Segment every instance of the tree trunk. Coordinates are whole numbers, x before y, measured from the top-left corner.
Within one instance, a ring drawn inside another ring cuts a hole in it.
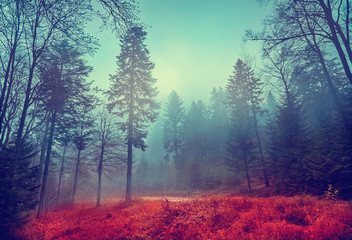
[[[127,173],[126,192],[126,201],[130,201],[131,199],[132,178],[132,159],[133,149],[132,151],[133,143],[133,109],[134,105],[133,98],[133,94],[132,83],[130,86],[130,102],[129,109],[128,122],[129,120],[128,127],[128,139],[127,146],[128,144],[127,164]],[[133,73],[132,75],[132,80],[133,78]]]
[[[3,110],[3,103],[4,101],[7,88],[8,81],[10,73],[10,69],[13,57],[12,51],[11,51],[7,65],[6,72],[5,70],[4,82],[2,88],[0,99],[0,111],[2,114]],[[0,127],[0,131],[1,133],[1,129]],[[1,121],[0,124],[2,123]]]
[[[47,147],[47,137],[49,128],[49,124],[50,120],[48,118],[47,121],[46,125],[42,142],[41,146],[40,159],[39,168],[39,172],[40,176],[38,180],[39,180],[39,185],[42,181],[43,175],[43,170],[45,159],[45,151]]]
[[[339,112],[343,122],[345,130],[347,133],[349,137],[351,134],[350,124],[346,113],[338,95],[332,81],[323,57],[321,53],[319,51],[318,53],[318,57],[320,62],[323,69],[324,74],[326,78],[330,91],[335,101],[335,103],[337,107],[338,112]]]
[[[133,130],[129,130],[128,145],[128,150],[127,167],[127,176],[126,193],[126,201],[130,201],[131,199],[131,195],[132,177],[132,133],[129,133]]]
[[[331,7],[326,5],[323,0],[319,0],[319,2],[324,12],[326,21],[329,27],[331,35],[331,38],[334,44],[337,51],[343,67],[346,75],[349,80],[349,81],[352,85],[352,75],[350,67],[346,58],[346,56],[339,41],[336,30],[338,31],[343,42],[345,46],[345,49],[351,61],[352,61],[352,53],[351,48],[340,27],[340,25],[335,22],[332,15]],[[346,10],[349,11],[349,9]]]
[[[15,35],[10,37],[8,35],[8,40],[13,39],[13,44],[12,44],[9,58],[5,73],[4,80],[3,88],[2,89],[0,99],[0,115],[1,113],[0,122],[0,134],[3,129],[2,128],[3,121],[5,114],[4,114],[6,111],[7,105],[4,101],[5,97],[5,93],[7,89],[7,85],[10,71],[10,67],[12,67],[10,77],[10,81],[11,83],[13,79],[14,65],[17,47],[18,46],[20,29],[21,23],[20,2],[16,0],[16,19],[17,21],[15,25]],[[7,99],[9,95],[9,91],[7,91]],[[10,90],[11,86],[9,86]]]
[[[10,139],[11,130],[10,125],[10,121],[7,121],[5,125],[5,127],[6,133],[5,138],[3,142],[3,143],[5,146],[9,143]],[[13,123],[12,121],[11,125]]]
[[[244,152],[243,157],[245,168],[247,181],[249,193],[251,193],[252,192],[251,187],[251,185],[249,173],[247,159],[246,155]]]
[[[348,118],[341,101],[338,95],[327,68],[324,57],[317,42],[316,42],[315,38],[313,38],[312,42],[305,36],[306,41],[312,50],[316,53],[318,58],[324,74],[331,94],[334,99],[338,112],[339,112],[343,122],[345,130],[349,136],[351,135],[350,122],[349,124]],[[314,36],[314,31],[310,28],[309,30],[312,35]],[[301,25],[300,27],[303,34],[304,32]],[[350,80],[352,84],[352,75],[350,79]]]
[[[5,96],[7,88],[8,80],[9,82],[9,76],[10,68],[14,55],[13,57],[12,50],[10,56],[8,63],[5,74],[4,82],[2,88],[0,100],[0,115],[1,113],[0,120],[0,133],[4,130],[2,129],[3,119],[5,115],[6,111],[6,105],[4,104]]]
[[[11,72],[9,78],[9,84],[7,88],[6,95],[6,96],[3,96],[3,94],[5,95],[5,84],[4,82],[4,87],[1,98],[1,105],[2,107],[0,109],[1,109],[0,122],[0,132],[4,130],[2,126],[3,126],[4,119],[6,114],[8,103],[10,96],[14,79],[13,78],[15,68],[14,64],[15,60],[15,56],[14,57],[12,60],[11,67]],[[13,54],[15,55],[15,53]],[[5,101],[4,99],[5,97]]]
[[[30,69],[27,85],[26,91],[25,94],[25,98],[24,102],[21,116],[18,129],[16,143],[16,155],[18,155],[19,150],[23,135],[24,128],[25,126],[25,122],[27,115],[28,110],[30,103],[30,97],[31,93],[32,83],[34,73],[35,63],[36,65],[36,60],[35,56],[32,57],[34,57],[31,68]]]
[[[33,19],[33,24],[31,27],[32,33],[31,44],[30,49],[31,47],[32,60],[29,67],[29,72],[27,84],[25,92],[25,98],[19,124],[15,146],[16,146],[16,156],[18,155],[25,125],[27,114],[30,104],[32,89],[32,83],[34,76],[34,72],[36,67],[38,63],[38,59],[43,52],[49,41],[53,33],[53,30],[59,22],[59,20],[55,21],[51,26],[49,26],[48,32],[46,36],[41,38],[42,43],[41,47],[36,47],[38,40],[38,32],[40,28],[40,20],[46,13],[42,11],[45,9],[45,2],[41,1],[37,11],[35,19]]]
[[[5,146],[6,145],[6,141],[4,140],[6,140],[5,136],[9,135],[7,134],[9,131],[9,121],[7,121],[4,126],[2,132],[1,131],[0,144],[1,144]]]
[[[19,3],[17,0],[16,5],[17,21],[14,38],[12,39],[14,40],[10,53],[9,60],[7,65],[5,74],[3,87],[1,92],[0,103],[0,134],[3,130],[2,126],[7,107],[7,104],[12,86],[13,80],[13,76],[15,68],[14,64],[16,57],[16,52],[18,44],[19,39],[20,19],[19,7]],[[7,86],[8,81],[9,82],[9,86],[7,88]],[[6,101],[5,98],[5,92],[6,94]],[[11,68],[11,72],[10,74],[10,70]]]
[[[44,207],[45,197],[46,188],[48,173],[50,162],[50,156],[52,147],[54,132],[55,128],[56,116],[56,110],[54,110],[52,114],[51,122],[50,133],[48,142],[46,158],[44,168],[42,183],[40,194],[39,206],[38,207],[37,218],[39,217]]]
[[[178,159],[178,139],[176,138],[174,139],[175,147],[175,159]]]
[[[259,151],[262,165],[263,169],[264,180],[265,182],[265,187],[270,187],[269,181],[266,169],[265,162],[262,149],[261,141],[258,129],[257,119],[255,111],[253,105],[252,108],[254,119],[254,123],[256,135],[258,146]]]
[[[65,157],[67,146],[64,142],[64,148],[61,164],[59,176],[58,182],[58,186],[56,202],[56,207],[57,209],[59,205],[61,185],[62,177],[64,170]]]
[[[173,166],[175,170],[173,171],[174,173],[174,177],[172,178],[174,183],[173,182],[175,190],[176,188],[177,190],[180,182],[179,179],[180,176],[178,176],[179,174],[178,168],[179,166],[179,160],[180,162],[178,155],[178,142],[177,138],[174,139],[175,143],[175,155],[173,161]],[[171,164],[170,172],[171,174],[172,166],[172,165]]]
[[[79,147],[78,150],[76,165],[74,179],[73,189],[72,190],[71,202],[73,205],[74,201],[74,200],[77,188],[77,184],[79,169],[81,150],[82,151]]]
[[[104,147],[105,147],[103,143],[102,147],[99,161],[98,172],[98,190],[97,201],[96,205],[98,208],[101,204],[101,185],[102,175],[103,163],[104,151]]]

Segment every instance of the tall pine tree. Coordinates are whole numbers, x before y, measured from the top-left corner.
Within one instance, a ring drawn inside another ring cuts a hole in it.
[[[214,163],[222,163],[225,154],[226,138],[226,134],[228,130],[228,107],[226,103],[226,94],[222,87],[217,88],[219,89],[213,88],[211,93],[209,109],[210,113],[209,126],[209,130],[211,137],[209,140],[209,153]]]
[[[251,108],[249,104],[249,94],[248,67],[242,60],[238,60],[234,67],[234,75],[230,76],[226,88],[228,101],[231,112],[230,129],[227,147],[228,155],[226,162],[229,168],[245,171],[249,192],[251,192],[250,168],[249,163],[254,150],[256,146],[253,140],[254,136],[253,125],[253,116],[250,115]]]
[[[158,92],[154,85],[156,81],[151,75],[154,65],[150,60],[149,56],[149,52],[144,42],[147,34],[141,27],[131,27],[121,41],[121,52],[117,59],[118,70],[116,74],[110,76],[111,83],[110,88],[107,92],[110,102],[108,105],[109,109],[114,111],[123,121],[121,123],[121,129],[127,131],[126,143],[127,145],[127,174],[126,197],[127,201],[131,200],[132,172],[132,147],[139,148],[144,151],[146,147],[145,140],[147,133],[148,124],[155,121],[157,116],[157,109],[159,109],[159,104],[155,99]]]
[[[174,153],[173,157],[177,162],[179,155],[180,151],[182,147],[183,142],[183,138],[182,129],[185,119],[185,110],[183,106],[183,102],[179,96],[176,91],[172,91],[169,96],[166,105],[164,123],[163,129],[164,139],[164,146],[168,154]]]
[[[185,145],[184,156],[187,162],[187,166],[189,169],[189,185],[192,190],[201,189],[204,185],[204,173],[201,171],[203,170],[207,160],[208,150],[208,141],[206,132],[208,128],[208,120],[207,116],[206,107],[204,103],[200,100],[196,102],[192,102],[190,109],[186,117],[185,126]]]
[[[262,81],[258,78],[254,76],[254,71],[247,65],[248,97],[248,103],[250,107],[251,111],[252,121],[253,119],[254,128],[256,139],[257,146],[259,153],[259,164],[262,168],[265,186],[270,187],[266,164],[265,162],[262,144],[262,140],[260,135],[259,128],[260,128],[259,123],[260,118],[263,116],[264,112],[263,108],[261,106],[263,99],[262,95],[263,93],[262,89],[263,85]]]
[[[167,154],[166,159],[170,160],[170,156],[171,154],[175,170],[175,184],[177,188],[181,188],[184,169],[184,162],[182,157],[181,159],[181,152],[184,147],[184,128],[183,130],[185,119],[185,110],[183,106],[183,102],[179,96],[176,91],[172,91],[168,97],[168,100],[166,104],[163,127],[163,141],[165,150]]]

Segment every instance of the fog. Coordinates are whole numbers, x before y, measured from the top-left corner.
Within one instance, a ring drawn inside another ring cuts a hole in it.
[[[139,2],[140,17],[146,27],[148,33],[146,43],[149,50],[151,59],[156,64],[152,75],[158,80],[157,85],[160,92],[158,96],[160,101],[165,101],[172,90],[177,91],[182,99],[189,105],[194,100],[208,101],[212,88],[225,85],[228,78],[232,71],[232,67],[237,59],[244,55],[260,58],[260,42],[244,42],[245,29],[260,30],[262,21],[272,8],[268,6],[260,6],[256,0],[242,1],[233,1],[225,0],[220,3],[211,0],[202,1],[202,5],[195,1],[173,1],[154,0]],[[95,33],[101,45],[89,61],[90,65],[95,67],[90,77],[97,86],[107,89],[109,84],[109,74],[113,74],[116,70],[116,57],[119,53],[119,40],[108,30],[99,31],[100,20],[96,18],[96,21],[88,25],[89,29]]]
[[[352,193],[352,92],[351,7],[348,1],[327,8],[324,1],[230,1],[189,1],[153,0],[140,2],[112,0],[59,2],[47,5],[46,1],[7,1],[0,9],[0,94],[0,173],[3,198],[2,209],[12,209],[7,215],[14,223],[26,212],[35,210],[38,218],[44,211],[84,201],[94,201],[97,207],[112,199],[124,199],[128,202],[136,197],[195,196],[218,194],[265,196],[307,194],[336,199],[352,199]],[[21,207],[16,199],[21,199]]]

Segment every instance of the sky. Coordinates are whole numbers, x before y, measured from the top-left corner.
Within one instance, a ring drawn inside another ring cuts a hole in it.
[[[146,31],[148,32],[146,43],[150,53],[150,57],[155,66],[153,77],[157,79],[157,84],[159,91],[159,101],[165,101],[172,90],[176,90],[187,106],[194,100],[208,101],[213,87],[225,87],[228,78],[232,73],[234,65],[237,59],[245,55],[253,56],[260,60],[260,44],[252,42],[243,43],[245,30],[261,31],[262,27],[262,21],[269,12],[269,7],[260,5],[256,0],[139,0],[140,19],[147,25]],[[107,89],[109,85],[109,74],[116,73],[116,57],[119,53],[120,48],[119,41],[111,31],[107,30],[96,34],[101,46],[89,61],[94,68],[91,78],[100,88]]]

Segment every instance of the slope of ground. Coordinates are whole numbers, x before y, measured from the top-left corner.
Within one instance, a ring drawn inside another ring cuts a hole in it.
[[[86,203],[80,203],[72,209],[65,209],[55,212],[49,212],[39,219],[32,219],[24,226],[16,231],[16,237],[20,239],[352,239],[352,208],[350,202],[320,200],[312,197],[277,197],[261,198],[239,197],[224,197],[217,196],[176,202],[165,200],[135,200],[130,203],[122,202],[110,202],[97,209],[92,204]]]

